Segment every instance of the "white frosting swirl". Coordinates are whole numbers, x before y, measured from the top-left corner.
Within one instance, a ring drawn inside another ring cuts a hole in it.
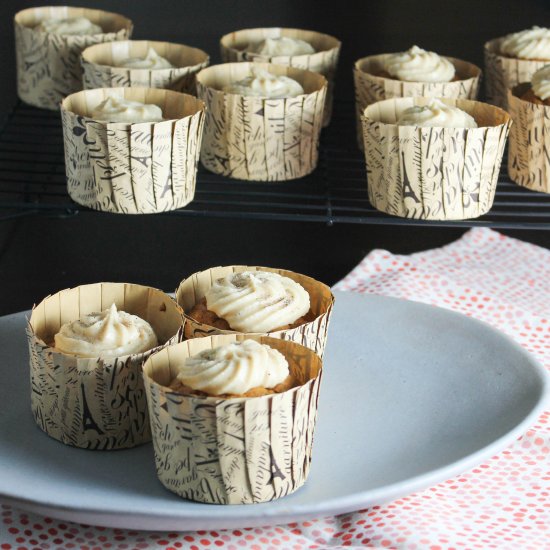
[[[416,46],[412,46],[408,51],[389,55],[385,61],[384,66],[386,72],[393,77],[401,81],[420,82],[450,82],[454,77],[455,73],[455,69],[452,63],[444,57],[438,55],[437,53],[424,50]]]
[[[531,81],[533,93],[543,101],[550,98],[550,64],[549,64],[536,71],[533,75]]]
[[[263,41],[255,44],[250,44],[247,49],[249,52],[271,57],[276,56],[287,56],[306,55],[315,53],[313,46],[304,40],[283,36],[275,38],[267,38]]]
[[[174,68],[174,66],[166,59],[158,54],[153,48],[149,47],[147,54],[143,57],[134,57],[125,59],[116,64],[117,67],[132,69],[148,69],[152,70],[157,69],[165,69]]]
[[[297,81],[288,77],[281,75],[274,75],[263,69],[253,68],[252,75],[240,81],[229,84],[223,88],[224,92],[248,96],[271,98],[280,98],[295,97],[304,94],[304,89]]]
[[[286,325],[291,324],[308,312],[310,307],[309,293],[299,284],[291,279],[272,272],[254,271],[246,271],[239,273],[233,273],[223,278],[217,279],[205,295],[208,309],[227,321],[232,329],[241,332],[254,332],[265,333]]]
[[[144,352],[158,346],[158,340],[151,326],[145,320],[122,311],[118,311],[114,303],[110,308],[98,313],[93,313],[83,316],[78,320],[64,324],[54,338],[55,342],[55,347],[59,352],[86,357],[107,357],[111,358]]]
[[[34,29],[48,33],[60,35],[90,35],[103,33],[103,30],[100,26],[93,23],[88,19],[84,17],[71,17],[63,19],[53,18],[48,18],[41,21],[39,25]]]
[[[395,124],[406,126],[435,127],[470,128],[477,128],[477,124],[472,116],[460,109],[446,104],[437,99],[431,99],[427,105],[423,106],[414,106],[404,110],[398,118]]]
[[[535,26],[530,29],[508,35],[501,41],[500,48],[501,53],[507,56],[515,58],[537,60],[550,60],[550,28],[543,28]]]
[[[283,355],[278,351],[266,345],[261,344],[253,340],[239,342],[204,351],[194,356],[187,358],[184,364],[179,367],[178,380],[188,387],[214,395],[231,394],[242,394],[257,386],[269,389],[283,382],[289,375],[288,363]]]
[[[153,104],[146,104],[136,101],[131,101],[121,97],[108,97],[92,110],[90,117],[97,121],[112,122],[126,122],[130,123],[145,122],[159,122],[163,120],[162,112],[161,108]]]

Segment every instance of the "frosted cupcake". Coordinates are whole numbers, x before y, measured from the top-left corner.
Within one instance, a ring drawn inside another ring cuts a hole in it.
[[[525,30],[492,40],[484,45],[486,80],[486,89],[488,101],[502,107],[507,108],[507,93],[509,89],[514,87],[521,83],[528,82],[536,71],[550,62],[550,28],[544,28],[535,26],[530,29]]]
[[[213,268],[197,273],[183,280],[176,291],[176,299],[183,309],[187,321],[185,330],[186,338],[195,338],[213,334],[262,334],[296,342],[309,348],[323,356],[334,298],[328,287],[312,278],[286,270],[252,266],[228,266]]]
[[[140,366],[150,354],[167,344],[180,341],[183,337],[182,311],[169,296],[153,288],[126,283],[97,283],[64,290],[46,298],[33,308],[27,327],[31,375],[31,403],[33,415],[39,427],[52,437],[68,445],[99,450],[126,448],[141,444],[151,439],[144,388]]]
[[[129,39],[133,29],[132,21],[118,14],[99,10],[62,6],[27,8],[17,13],[14,18],[16,49],[17,79],[18,94],[21,100],[37,107],[55,110],[59,108],[59,103],[65,96],[82,89],[82,69],[80,63],[80,54],[86,48],[94,44]]]
[[[220,40],[221,55],[223,62],[236,62],[249,61],[264,62],[294,67],[320,73],[326,78],[328,83],[327,96],[323,120],[323,127],[330,123],[333,101],[335,76],[337,67],[341,44],[339,40],[329,35],[312,31],[288,28],[256,28],[236,31],[225,35]]]
[[[367,106],[385,99],[416,96],[463,99],[475,99],[477,95],[481,70],[473,64],[454,58],[441,56],[434,52],[428,51],[413,45],[408,51],[398,53],[375,55],[362,58],[355,63],[354,70],[357,139],[359,147],[363,150],[361,116]]]
[[[85,89],[109,87],[129,87],[136,86],[154,88],[163,88],[192,94],[196,93],[195,74],[209,64],[209,57],[204,51],[180,44],[150,41],[119,41],[92,46],[82,52],[83,80]]]
[[[369,200],[375,208],[392,215],[416,219],[453,220],[475,218],[487,212],[492,206],[503,152],[511,121],[510,116],[503,110],[476,101],[424,98],[401,98],[378,102],[366,108],[362,119],[368,183]]]
[[[68,97],[61,104],[64,138],[68,193],[75,202],[93,209],[108,212],[130,214],[155,213],[183,207],[194,198],[197,163],[199,158],[204,116],[204,103],[192,96],[164,89],[137,88],[107,88],[81,91]]]
[[[148,401],[158,477],[167,489],[185,498],[201,502],[221,504],[246,504],[270,501],[291,493],[304,484],[309,473],[322,367],[320,358],[310,350],[296,343],[260,336],[243,337],[234,333],[189,340],[163,350],[149,358],[143,369]]]

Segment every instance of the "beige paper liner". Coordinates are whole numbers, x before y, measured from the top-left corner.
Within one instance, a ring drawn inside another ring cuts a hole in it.
[[[507,110],[507,97],[508,89],[512,88],[521,83],[530,82],[532,76],[537,70],[550,63],[550,60],[531,60],[512,58],[500,55],[500,45],[504,37],[486,42],[484,46],[485,70],[485,77],[487,101]]]
[[[259,63],[229,63],[206,68],[197,75],[197,95],[206,102],[207,109],[201,159],[203,166],[212,172],[237,179],[256,181],[284,181],[302,177],[312,172],[317,167],[319,142],[326,91],[326,79],[319,74],[290,67]],[[277,75],[284,75],[299,81],[306,94],[291,98],[269,99],[226,93],[220,90],[226,85],[250,76],[252,66],[257,66]]]
[[[455,68],[456,80],[449,82],[409,82],[378,76],[384,69],[386,59],[393,54],[382,54],[366,57],[358,60],[354,66],[354,77],[357,139],[359,148],[363,151],[363,135],[361,121],[361,117],[366,107],[378,101],[394,98],[418,96],[459,99],[476,99],[481,75],[481,69],[475,65],[455,58],[447,57]]]
[[[530,83],[523,83],[508,92],[507,100],[510,114],[514,122],[510,132],[508,156],[508,172],[511,179],[518,184],[535,191],[550,193],[550,107],[521,99],[521,96],[531,88]]]
[[[61,105],[68,193],[75,202],[93,209],[112,213],[143,214],[162,212],[183,207],[194,198],[197,164],[200,153],[204,116],[204,103],[192,96],[168,90],[137,88],[108,88],[81,91],[66,98]],[[155,104],[161,107],[165,121],[154,123],[108,123],[95,121],[89,117],[91,111],[108,96]]]
[[[80,54],[86,48],[94,44],[126,39],[130,37],[133,29],[132,21],[118,14],[100,10],[62,6],[27,8],[16,14],[14,20],[18,95],[22,101],[40,108],[58,110],[60,102],[65,96],[82,89],[82,70],[80,62]],[[86,17],[94,23],[100,25],[105,32],[100,34],[63,36],[33,30],[43,19],[53,17],[57,18],[78,17]]]
[[[198,338],[215,334],[242,334],[235,331],[219,329],[215,327],[198,322],[187,314],[205,295],[215,280],[222,278],[232,273],[247,271],[264,271],[273,272],[291,279],[300,284],[308,293],[310,297],[310,309],[314,316],[314,320],[294,328],[269,333],[265,334],[272,337],[295,342],[311,349],[322,358],[326,343],[328,328],[334,302],[334,298],[328,286],[310,277],[286,270],[266,267],[236,265],[215,267],[194,274],[182,281],[176,291],[176,300],[183,309],[186,320],[185,329],[185,338]]]
[[[326,77],[328,83],[327,96],[323,120],[323,128],[329,125],[332,113],[335,77],[341,45],[340,41],[333,36],[313,31],[289,28],[256,28],[240,30],[224,35],[220,41],[221,57],[223,62],[238,62],[247,61],[266,62],[281,65],[285,65],[320,73]],[[249,44],[254,44],[262,42],[267,38],[277,38],[281,36],[304,40],[313,46],[315,53],[295,56],[267,56],[245,51]]]
[[[136,87],[162,88],[196,95],[195,74],[209,64],[209,56],[204,51],[181,44],[153,41],[118,41],[91,46],[82,52],[82,64],[84,72],[83,78],[84,88],[89,89],[109,87]],[[153,48],[158,54],[168,60],[175,68],[155,69],[131,69],[115,66],[120,62],[133,57],[145,57],[149,48]]]
[[[469,100],[441,99],[445,103],[458,107],[473,116],[479,127],[470,129],[458,128],[399,126],[394,123],[404,110],[415,105],[426,105],[430,98],[402,98],[382,101],[367,107],[362,119],[365,145],[369,200],[376,209],[392,215],[409,218],[435,220],[455,220],[476,218],[489,211],[492,205],[504,148],[511,121],[510,116],[505,111],[487,104]]]
[[[117,308],[140,317],[151,324],[162,346],[183,340],[182,310],[168,295],[154,288],[126,283],[96,283],[63,290],[46,298],[33,308],[26,330],[30,354],[31,400],[32,413],[38,426],[53,438],[72,446],[100,450],[128,448],[150,441],[150,430],[141,367],[144,360],[159,347],[146,352],[113,359],[83,358],[58,352],[51,345],[62,324],[78,319],[83,315],[104,310],[115,303]]]
[[[187,499],[208,503],[225,504],[246,504],[270,501],[291,493],[304,484],[309,473],[322,367],[321,359],[306,348],[297,344],[263,336],[249,336],[230,334],[190,340],[164,349],[150,357],[143,366],[158,477],[166,488]],[[252,398],[232,398],[202,397],[180,394],[167,387],[177,374],[179,365],[188,357],[205,350],[245,339],[253,339],[278,350],[287,358],[290,371],[302,385],[282,393]]]

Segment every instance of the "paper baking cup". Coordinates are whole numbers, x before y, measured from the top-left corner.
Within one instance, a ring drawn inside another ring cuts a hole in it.
[[[511,121],[510,116],[505,111],[487,104],[469,100],[441,99],[447,104],[458,107],[473,116],[479,127],[471,129],[457,128],[399,126],[394,123],[404,110],[415,105],[426,105],[430,98],[402,98],[382,101],[367,107],[362,118],[367,171],[369,200],[376,209],[392,215],[409,218],[433,220],[455,220],[475,218],[489,211],[492,205],[504,148]]]
[[[507,100],[510,114],[514,122],[510,132],[508,155],[508,172],[511,179],[518,184],[535,191],[550,193],[550,107],[523,100],[520,97],[531,88],[530,83],[523,83],[508,92]]]
[[[105,88],[81,91],[66,98],[61,105],[68,193],[76,203],[100,211],[128,214],[144,214],[162,212],[183,207],[193,200],[195,190],[197,162],[199,157],[204,118],[204,103],[193,96],[166,90],[146,88]],[[166,120],[155,123],[110,123],[95,121],[90,117],[91,110],[109,96],[159,105]]]
[[[290,66],[319,73],[325,76],[328,83],[327,96],[323,120],[324,127],[330,123],[333,103],[335,77],[341,45],[340,41],[333,36],[313,31],[289,28],[256,28],[236,31],[223,36],[220,41],[221,57],[224,62],[258,61]],[[268,38],[277,38],[282,36],[306,41],[314,47],[316,53],[293,56],[266,56],[245,51],[249,44],[257,44]]]
[[[236,331],[224,330],[198,322],[187,314],[195,304],[201,301],[216,279],[222,278],[232,273],[247,271],[264,271],[273,272],[291,279],[300,284],[308,293],[310,297],[310,309],[314,316],[314,320],[299,326],[295,328],[267,333],[266,335],[276,338],[295,342],[309,348],[322,357],[325,348],[329,323],[334,302],[334,298],[328,286],[312,278],[287,270],[255,266],[244,266],[237,265],[211,268],[194,274],[182,281],[176,291],[176,300],[183,309],[186,320],[185,329],[185,338],[198,338],[215,334],[241,334]],[[261,333],[252,333],[258,335]]]
[[[94,44],[126,39],[130,37],[133,29],[132,21],[118,14],[100,10],[62,6],[29,8],[18,12],[14,17],[18,96],[22,101],[40,108],[58,110],[60,102],[65,96],[82,89],[82,71],[79,54],[86,48]],[[66,18],[68,17],[85,17],[102,27],[104,33],[92,35],[59,35],[33,30],[45,18]]]
[[[206,67],[209,62],[209,56],[204,51],[184,45],[165,42],[147,41],[118,41],[91,46],[82,52],[82,64],[84,72],[83,81],[85,89],[89,89],[109,87],[138,87],[161,88],[192,94],[196,94],[195,76],[197,72]],[[150,48],[154,49],[156,53],[168,60],[175,68],[153,69],[131,69],[115,66],[129,58],[144,57]]]
[[[484,47],[486,94],[489,102],[505,109],[507,108],[507,95],[508,89],[512,88],[521,83],[529,82],[532,76],[537,70],[550,63],[550,60],[531,60],[512,58],[500,55],[500,44],[504,38],[498,38],[485,43]]]
[[[300,382],[300,386],[282,393],[250,398],[232,398],[202,397],[180,394],[166,387],[176,376],[179,366],[186,358],[202,351],[246,339],[241,335],[231,334],[191,340],[166,348],[151,356],[143,366],[158,477],[166,488],[187,499],[208,503],[225,504],[246,504],[270,501],[291,493],[304,484],[309,473],[322,367],[320,358],[306,348],[297,344],[260,336],[249,337],[280,351],[287,358],[290,371]]]
[[[153,288],[127,283],[97,283],[64,290],[46,298],[33,309],[26,330],[30,354],[31,398],[32,413],[38,426],[50,436],[68,445],[97,450],[129,448],[151,440],[145,393],[141,371],[142,362],[152,353],[167,344],[181,341],[183,337],[181,308],[166,294]],[[137,315],[151,324],[162,346],[149,351],[113,359],[84,358],[58,352],[52,347],[55,335],[63,324],[78,319],[84,315],[105,310],[114,303],[121,310]]]
[[[284,66],[259,63],[229,63],[206,68],[197,75],[197,95],[203,99],[207,107],[201,158],[202,165],[212,172],[237,179],[256,181],[284,181],[302,177],[312,172],[317,167],[319,142],[326,91],[326,78],[316,73]],[[270,99],[232,94],[221,91],[225,85],[241,80],[250,75],[253,65],[277,75],[284,75],[299,81],[306,94],[291,98]]]
[[[455,68],[456,80],[449,82],[409,82],[378,76],[384,70],[385,62],[392,54],[383,54],[366,57],[358,60],[354,66],[354,75],[357,139],[359,148],[363,151],[363,135],[361,121],[361,117],[366,107],[378,101],[394,98],[418,96],[459,99],[476,99],[481,75],[481,69],[473,64],[457,59],[449,57],[445,58],[452,63]]]

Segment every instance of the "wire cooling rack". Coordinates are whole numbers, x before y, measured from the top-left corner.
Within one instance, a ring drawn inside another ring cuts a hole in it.
[[[506,161],[500,175],[493,207],[489,213],[475,220],[455,221],[425,221],[399,218],[381,213],[374,209],[368,201],[364,157],[355,144],[355,125],[353,104],[336,102],[331,126],[323,130],[318,168],[310,175],[302,179],[281,183],[256,183],[234,180],[213,174],[199,167],[195,200],[186,207],[163,215],[278,220],[310,222],[396,225],[473,226],[519,229],[550,229],[550,195],[534,192],[518,186],[509,179],[505,171]],[[0,219],[39,214],[66,216],[92,211],[73,202],[66,193],[63,148],[63,138],[59,113],[37,109],[18,102],[7,117],[0,131]]]

